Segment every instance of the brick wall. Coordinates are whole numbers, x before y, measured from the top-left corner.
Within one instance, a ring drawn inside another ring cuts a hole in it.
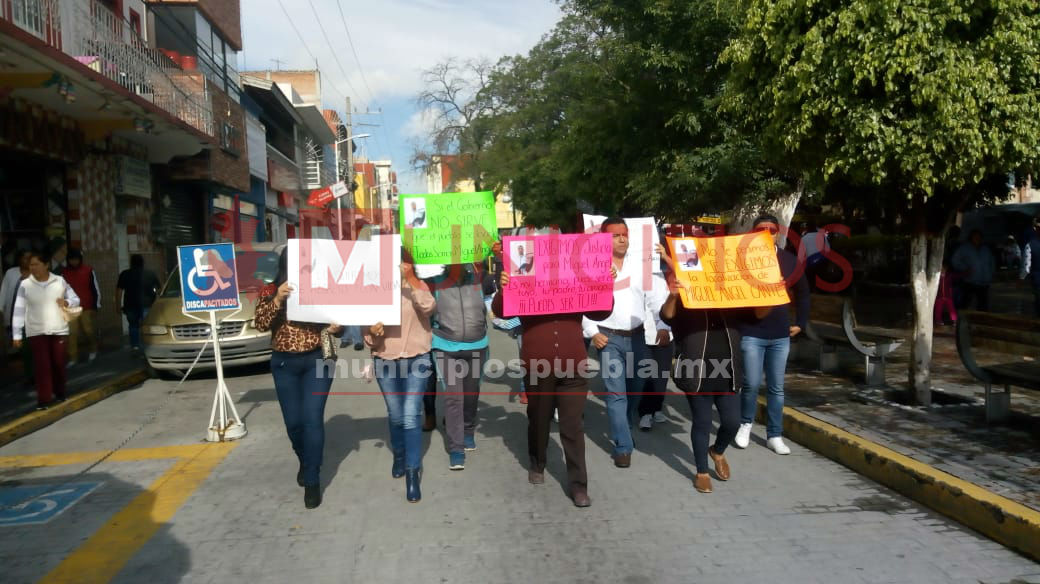
[[[222,91],[211,86],[210,90],[214,115],[215,131],[219,137],[222,127],[226,122],[234,128],[232,146],[237,154],[230,154],[219,147],[210,151],[212,179],[215,182],[240,192],[248,192],[250,188],[249,162],[246,147],[246,121],[244,108],[232,100]]]
[[[211,181],[237,192],[248,192],[250,188],[249,162],[246,147],[246,120],[244,107],[229,98],[224,92],[213,85],[209,85],[214,121],[214,131],[218,145],[195,156],[187,158],[176,158],[168,164],[168,175],[171,180]],[[230,124],[234,129],[232,137],[232,148],[236,151],[233,155],[220,147],[220,138],[224,123]],[[181,82],[192,83],[191,78],[185,76]]]
[[[150,4],[187,5],[195,5],[222,34],[235,50],[242,51],[241,17],[240,0],[145,0]]]
[[[237,50],[242,50],[242,44],[240,4],[240,0],[199,0],[198,4],[200,9],[207,17],[213,25],[217,27],[227,41]]]

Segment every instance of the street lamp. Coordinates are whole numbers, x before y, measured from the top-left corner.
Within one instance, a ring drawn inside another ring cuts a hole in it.
[[[337,183],[341,180],[339,162],[339,145],[344,142],[371,137],[369,133],[354,135],[350,135],[340,140],[334,141],[334,150],[336,174]],[[351,146],[347,151],[348,177],[347,183],[349,192],[353,197],[353,148]],[[339,226],[339,239],[343,240],[342,197],[337,197],[337,214]]]

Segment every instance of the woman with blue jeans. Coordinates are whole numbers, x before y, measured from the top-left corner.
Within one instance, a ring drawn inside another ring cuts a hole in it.
[[[434,372],[430,354],[432,338],[430,316],[435,308],[435,300],[425,284],[415,276],[413,261],[406,251],[402,250],[401,279],[401,325],[388,326],[378,323],[369,327],[365,335],[365,342],[372,350],[375,374],[387,407],[391,448],[393,456],[392,478],[406,477],[406,500],[417,503],[421,498],[420,484],[422,471],[422,402],[428,379]]]
[[[262,291],[255,312],[255,324],[258,331],[272,331],[272,347],[271,368],[277,396],[292,447],[300,462],[297,483],[305,489],[304,499],[305,507],[312,510],[321,504],[320,473],[324,447],[324,410],[333,378],[322,374],[325,368],[315,366],[322,359],[321,332],[327,327],[333,335],[342,335],[343,329],[339,326],[291,321],[287,319],[286,299],[295,290],[287,281],[287,252],[283,249],[279,262],[278,273],[273,284],[266,286]]]
[[[791,339],[804,329],[808,318],[810,289],[803,269],[799,269],[797,256],[788,251],[777,248],[778,261],[789,292],[796,302],[796,324],[791,325],[788,305],[754,309],[754,315],[740,325],[741,342],[744,370],[744,382],[741,397],[742,422],[733,443],[740,448],[745,448],[749,445],[752,426],[757,409],[757,398],[764,371],[767,390],[767,446],[778,454],[785,455],[791,452],[782,439],[784,394],[784,380]],[[763,215],[755,220],[752,231],[767,231],[774,236],[779,232],[779,222],[775,216]]]

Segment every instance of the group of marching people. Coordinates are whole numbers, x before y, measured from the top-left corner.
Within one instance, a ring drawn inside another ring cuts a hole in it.
[[[612,235],[612,272],[616,281],[612,309],[580,313],[517,315],[505,313],[503,293],[511,279],[504,269],[490,303],[491,315],[501,322],[518,318],[520,361],[525,370],[520,401],[528,403],[528,482],[543,485],[551,423],[556,416],[566,463],[570,495],[576,507],[589,507],[583,419],[588,390],[590,344],[597,349],[616,468],[625,469],[632,465],[633,425],[645,431],[664,418],[661,412],[669,376],[686,397],[691,412],[696,491],[711,493],[710,459],[718,480],[730,480],[731,470],[724,453],[731,442],[740,448],[748,447],[763,375],[767,384],[766,446],[778,454],[790,454],[782,438],[783,381],[791,338],[800,333],[808,317],[809,288],[793,254],[777,247],[779,265],[795,304],[795,322],[791,324],[788,305],[762,309],[689,309],[682,304],[672,259],[664,252],[665,273],[643,278],[639,262],[628,259],[629,233],[623,218],[604,220],[601,231]],[[388,415],[393,478],[405,477],[407,501],[421,500],[422,430],[434,428],[433,399],[438,383],[442,386],[445,441],[451,470],[464,470],[466,453],[477,449],[475,435],[480,385],[489,346],[487,315],[488,274],[480,263],[446,266],[439,275],[420,279],[408,250],[401,250],[401,324],[364,326],[364,342],[372,352],[374,374],[385,400]],[[255,312],[258,330],[272,330],[272,373],[288,434],[300,464],[297,481],[304,489],[305,507],[314,508],[321,504],[320,470],[324,440],[324,407],[333,377],[320,375],[322,333],[342,335],[343,326],[287,321],[286,300],[294,291],[287,281],[287,259],[283,251],[279,275],[262,293]],[[754,221],[753,230],[778,234],[779,221],[765,214]],[[713,407],[721,422],[714,443],[709,445]],[[639,375],[648,359],[657,366],[654,375]],[[673,363],[698,362],[701,367],[678,367]],[[497,243],[492,251],[500,257],[502,247]]]

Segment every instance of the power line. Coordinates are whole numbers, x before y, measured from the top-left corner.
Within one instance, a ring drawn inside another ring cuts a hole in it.
[[[345,81],[352,92],[356,95],[360,95],[360,92],[357,91],[350,82],[349,77],[338,56],[337,52],[333,49],[331,52],[334,60],[336,63]],[[312,0],[308,0],[308,3],[317,22],[323,37],[328,47],[332,48],[333,46],[322,23],[321,19],[316,10]]]
[[[337,0],[337,5],[343,26],[346,33],[346,37],[356,63],[364,85],[368,93],[370,103],[375,101],[373,93],[368,83],[364,72],[362,63],[358,56],[356,49],[352,41],[352,37],[346,20],[342,6],[342,0]]]
[[[310,49],[305,39],[293,21],[282,0],[277,0],[291,27],[296,34],[305,50],[318,67],[319,60]],[[332,89],[345,101],[346,97],[332,84]]]

